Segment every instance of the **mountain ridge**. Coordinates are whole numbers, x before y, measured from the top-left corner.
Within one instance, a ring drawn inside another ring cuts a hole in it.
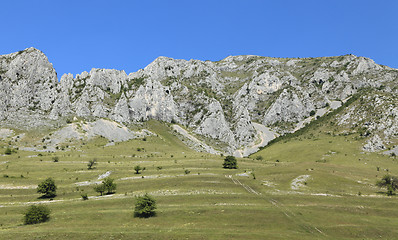
[[[34,48],[29,48],[22,51],[0,56],[0,100],[0,118],[2,125],[25,129],[49,126],[53,128],[59,128],[66,125],[71,118],[80,117],[90,121],[103,118],[109,119],[122,124],[132,124],[152,119],[179,124],[204,140],[212,142],[212,146],[225,152],[238,155],[237,151],[245,152],[244,148],[259,140],[260,133],[253,123],[260,124],[276,134],[285,134],[297,130],[316,117],[331,112],[360,90],[368,88],[390,96],[381,101],[393,104],[396,99],[398,70],[377,64],[372,59],[350,55],[314,58],[273,58],[250,55],[230,56],[216,62],[207,61],[174,59],[162,56],[157,58],[145,68],[129,74],[122,70],[94,68],[76,75],[64,74],[58,83],[57,73],[43,52]],[[378,145],[380,142],[395,143],[396,135],[393,131],[388,132],[381,125],[386,124],[378,122],[371,129]],[[398,124],[396,114],[397,105],[387,111],[392,119],[388,128],[395,129]],[[355,124],[362,123],[355,129],[366,128],[362,119],[357,119]],[[343,115],[349,120],[354,119],[354,115]],[[368,150],[375,150],[372,146]]]

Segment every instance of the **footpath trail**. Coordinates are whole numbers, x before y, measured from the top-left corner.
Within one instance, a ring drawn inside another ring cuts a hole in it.
[[[254,190],[254,189],[235,178],[231,175],[225,175],[226,178],[231,179],[232,182],[236,185],[243,187],[246,191],[250,193],[258,196],[264,199],[270,203],[275,207],[281,211],[284,215],[300,227],[309,232],[313,234],[319,235],[320,234],[325,237],[328,236],[318,228],[312,225],[298,216],[287,207],[282,204],[276,200],[268,196]]]

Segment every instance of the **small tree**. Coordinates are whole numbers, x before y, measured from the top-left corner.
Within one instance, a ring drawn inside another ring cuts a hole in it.
[[[54,180],[52,178],[48,178],[42,182],[38,185],[37,190],[38,193],[42,193],[45,195],[41,196],[47,198],[55,197],[56,195],[56,191],[57,187],[55,184]]]
[[[136,200],[134,212],[134,217],[146,218],[151,217],[156,215],[156,211],[155,213],[156,207],[156,200],[152,197],[147,194],[143,195],[145,196],[140,196],[136,198]]]
[[[381,180],[376,183],[377,186],[383,188],[387,188],[387,195],[389,196],[393,195],[395,190],[398,189],[398,178],[394,176],[389,175],[385,175]]]
[[[90,159],[87,165],[88,169],[89,170],[90,170],[96,167],[93,167],[97,164],[97,160],[95,158],[91,160]]]
[[[236,169],[237,167],[237,161],[235,157],[233,156],[228,156],[224,159],[223,168],[232,169]]]
[[[140,171],[143,169],[138,165],[134,167],[135,173],[136,174],[140,174]]]
[[[47,206],[41,205],[31,205],[27,210],[24,215],[24,224],[35,224],[48,221],[50,217],[50,211]]]
[[[12,153],[12,151],[8,146],[5,151],[6,156],[7,155],[11,155]]]
[[[103,180],[103,183],[107,192],[107,194],[111,194],[115,192],[116,188],[116,184],[112,181],[114,181],[114,179],[108,177]]]
[[[106,190],[107,193],[105,194],[110,194],[114,193],[116,189],[116,185],[113,181],[115,180],[113,179],[108,177],[104,179],[101,184],[95,186],[94,189],[95,191],[100,193],[101,195],[101,197]]]
[[[95,191],[99,193],[100,193],[101,197],[105,191],[105,187],[104,184],[98,184],[100,185],[96,185],[94,188]]]

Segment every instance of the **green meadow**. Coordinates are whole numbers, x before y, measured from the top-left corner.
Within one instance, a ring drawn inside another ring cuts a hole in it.
[[[238,158],[238,169],[222,169],[223,157],[193,151],[172,134],[171,128],[161,122],[149,121],[143,126],[158,135],[117,143],[113,146],[105,146],[108,142],[103,137],[84,142],[71,142],[66,150],[53,153],[43,153],[23,151],[0,157],[0,239],[398,239],[398,200],[396,196],[388,197],[385,190],[374,186],[385,174],[397,175],[398,170],[397,158],[373,153],[363,153],[361,149],[361,138],[357,135],[333,135],[314,129],[303,134],[271,145],[247,158]],[[157,199],[157,216],[150,218],[133,218],[135,197],[146,193]],[[23,214],[30,204],[46,204],[51,210],[51,217],[48,222],[32,225],[23,225]],[[93,190],[99,176],[108,173],[118,186],[115,194],[101,196]],[[52,199],[43,199],[36,191],[37,184],[51,176],[57,184],[57,196]],[[87,170],[87,162],[95,158],[98,164],[91,170]],[[137,175],[133,168],[138,165],[146,169]],[[82,193],[87,193],[89,200],[82,201]],[[3,141],[1,152],[9,144]],[[59,157],[58,162],[54,162],[54,157]]]

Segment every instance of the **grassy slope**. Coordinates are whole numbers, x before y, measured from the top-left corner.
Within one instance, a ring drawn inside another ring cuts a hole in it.
[[[30,239],[34,238],[49,239],[129,239],[133,238],[152,239],[178,239],[183,238],[202,239],[339,239],[394,238],[398,233],[396,226],[398,211],[396,197],[385,197],[374,185],[375,181],[388,172],[395,174],[398,169],[395,159],[374,154],[360,154],[360,145],[355,135],[343,136],[325,135],[314,130],[285,142],[278,142],[247,159],[238,159],[239,170],[222,170],[222,157],[192,151],[176,138],[172,136],[164,125],[151,120],[146,127],[157,133],[159,137],[148,137],[147,141],[135,140],[103,148],[106,141],[100,138],[78,147],[82,151],[69,151],[56,153],[60,158],[58,163],[52,162],[53,153],[38,157],[27,157],[38,153],[20,151],[16,154],[1,157],[0,172],[0,186],[31,186],[32,189],[1,189],[0,200],[0,239]],[[46,223],[28,226],[22,225],[22,214],[30,201],[42,201],[34,188],[38,183],[49,176],[54,178],[58,186],[58,196],[52,201],[44,200],[52,210],[51,220]],[[146,192],[153,194],[158,201],[158,217],[147,219],[133,218],[134,197]],[[97,176],[111,170],[111,177],[117,180],[117,194],[100,197],[93,191],[92,186],[76,186],[76,182],[97,181]],[[291,181],[301,175],[310,175],[304,186],[294,192],[291,188]],[[86,168],[86,163],[95,156],[98,160],[97,168],[89,172]],[[140,175],[134,174],[134,166],[139,164],[147,169]],[[237,176],[237,174],[254,171],[256,179],[251,176]],[[90,200],[81,201],[81,192],[88,193]],[[253,160],[258,156],[262,156],[263,160]],[[191,170],[190,174],[184,174],[185,169]],[[4,173],[11,177],[3,178]],[[145,151],[136,151],[143,147]]]

